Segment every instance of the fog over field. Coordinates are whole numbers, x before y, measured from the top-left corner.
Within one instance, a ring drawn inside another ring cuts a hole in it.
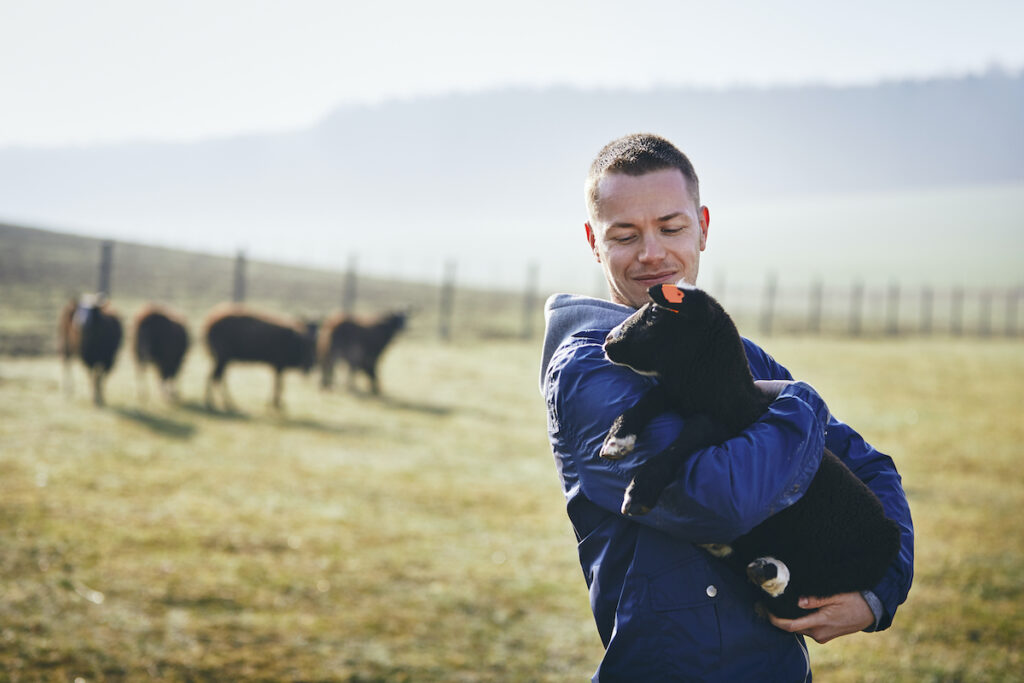
[[[855,277],[931,284],[1018,285],[1024,216],[1024,76],[994,71],[983,76],[888,83],[877,86],[642,90],[507,89],[342,107],[314,126],[289,132],[182,143],[127,143],[93,147],[0,149],[0,221],[128,241],[229,254],[241,249],[252,258],[343,269],[355,257],[362,272],[435,281],[452,260],[462,281],[519,287],[532,263],[539,268],[542,288],[596,293],[598,274],[583,241],[582,180],[592,156],[612,137],[639,130],[663,133],[690,155],[701,174],[702,198],[712,211],[711,235],[701,277],[760,282],[769,270],[792,282],[819,277],[844,283]]]

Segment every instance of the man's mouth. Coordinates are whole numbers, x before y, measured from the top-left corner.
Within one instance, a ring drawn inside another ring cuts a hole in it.
[[[678,278],[676,271],[665,271],[667,272],[639,275],[632,279],[645,287],[648,287],[667,282],[675,282]]]

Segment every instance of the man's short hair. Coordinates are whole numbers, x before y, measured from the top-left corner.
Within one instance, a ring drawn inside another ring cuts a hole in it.
[[[605,145],[592,162],[585,185],[585,193],[588,213],[591,218],[595,217],[598,199],[598,185],[601,178],[608,173],[619,173],[635,176],[666,169],[677,168],[683,174],[696,206],[700,207],[699,182],[695,169],[689,159],[674,145],[665,138],[653,134],[641,133],[633,133],[619,138]]]

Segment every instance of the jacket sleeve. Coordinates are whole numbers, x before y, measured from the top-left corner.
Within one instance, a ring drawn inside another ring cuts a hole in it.
[[[901,549],[884,578],[872,591],[881,603],[882,611],[874,630],[882,630],[891,625],[897,607],[906,600],[913,579],[914,533],[911,515],[900,476],[891,457],[874,449],[855,430],[832,416],[828,422],[826,430],[826,446],[844,462],[879,498],[887,516],[898,524],[901,530]],[[752,370],[758,379],[791,379],[790,372],[761,350],[749,343],[747,350]]]
[[[716,446],[698,451],[688,458],[650,513],[631,519],[688,542],[729,542],[800,497],[817,470],[825,440],[827,406],[810,386],[798,383],[785,388],[766,414],[736,437]],[[600,458],[599,451],[612,421],[652,386],[651,380],[607,362],[599,345],[580,343],[565,349],[549,366],[545,393],[549,415],[549,430],[567,495],[576,487],[593,503],[617,515],[632,471],[649,457],[666,449],[685,427],[685,421],[674,413],[657,416],[638,437],[636,450],[619,462]]]

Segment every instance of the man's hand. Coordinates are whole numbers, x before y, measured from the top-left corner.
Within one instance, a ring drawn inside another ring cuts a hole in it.
[[[795,619],[783,619],[770,615],[771,624],[782,630],[805,635],[822,644],[840,636],[860,631],[873,625],[875,620],[872,611],[859,592],[840,594],[825,598],[801,597],[798,604],[803,609],[816,610],[811,614]]]

